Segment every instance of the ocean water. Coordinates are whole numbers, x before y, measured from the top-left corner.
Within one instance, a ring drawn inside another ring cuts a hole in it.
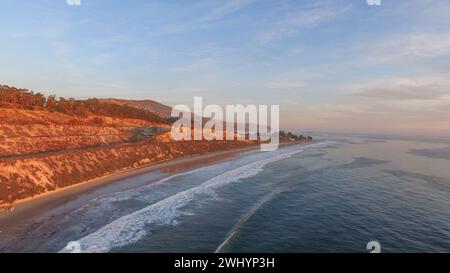
[[[369,241],[379,241],[382,252],[450,252],[450,139],[438,139],[361,136],[339,136],[321,135],[317,143],[285,147],[273,152],[250,152],[231,160],[177,174],[150,173],[112,185],[101,194],[80,196],[77,205],[66,204],[66,208],[58,208],[0,235],[0,251],[39,252],[62,252],[69,241],[78,241],[84,252],[368,252],[365,247]]]

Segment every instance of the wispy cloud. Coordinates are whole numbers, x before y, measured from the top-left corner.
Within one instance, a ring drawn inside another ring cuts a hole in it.
[[[185,65],[176,67],[171,70],[178,73],[186,73],[202,71],[210,71],[213,67],[215,63],[213,60],[209,59],[201,59]]]
[[[323,2],[318,2],[311,6],[299,8],[297,10],[289,12],[276,22],[270,28],[259,35],[259,41],[263,44],[291,37],[299,33],[303,29],[317,26],[323,23],[333,21],[340,15],[351,9],[351,5],[340,5],[332,4],[328,1]]]
[[[128,42],[132,39],[130,37],[124,34],[116,34],[118,35],[114,35],[103,37],[95,37],[97,38],[92,40],[92,44],[93,46],[102,47],[108,47],[127,42]]]
[[[372,43],[367,43],[360,46],[360,49],[366,52],[367,57],[370,61],[377,62],[382,62],[408,60],[414,60],[434,58],[450,55],[450,32],[429,33],[423,32],[404,35],[397,35],[379,39],[379,40]]]
[[[93,65],[102,65],[106,63],[112,59],[113,59],[113,56],[111,54],[107,53],[100,53],[91,60],[93,61],[91,61]]]
[[[313,129],[337,131],[360,132],[418,133],[423,134],[446,135],[450,134],[448,123],[450,119],[450,71],[449,73],[414,75],[398,77],[389,77],[373,80],[365,83],[351,84],[329,87],[328,93],[335,91],[341,94],[338,99],[316,102],[304,101],[302,107],[298,107],[297,117],[286,117]]]
[[[412,77],[391,77],[379,80],[375,80],[367,83],[353,85],[346,87],[355,97],[362,98],[388,100],[438,100],[446,96],[450,95],[450,74],[436,74],[434,75],[429,75]]]
[[[199,18],[198,22],[210,22],[222,19],[226,16],[236,12],[249,5],[256,1],[254,0],[231,0],[227,1],[224,1],[220,3],[222,4],[212,9],[209,13],[204,16]]]
[[[267,88],[277,90],[299,90],[299,89],[304,87],[304,82],[286,80],[284,81],[276,80],[278,81],[271,81],[267,83]]]
[[[425,120],[448,120],[450,117],[450,91],[450,73],[440,73],[442,74],[414,75],[399,77],[388,77],[360,84],[354,84],[340,87],[342,90],[347,92],[347,99],[345,103],[349,108],[362,107],[365,115],[384,115],[390,119],[415,118],[419,122]],[[382,116],[377,117],[382,119]]]
[[[152,34],[175,34],[180,32],[187,31],[199,28],[202,28],[206,26],[217,22],[237,12],[255,2],[255,0],[231,0],[227,1],[220,1],[212,5],[209,3],[205,4],[201,3],[194,8],[196,14],[189,14],[190,19],[178,24],[175,24],[164,27],[160,30]],[[204,15],[200,16],[196,13],[200,10]]]

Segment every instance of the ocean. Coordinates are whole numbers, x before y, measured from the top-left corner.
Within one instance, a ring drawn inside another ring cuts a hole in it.
[[[282,252],[346,252],[367,253],[367,242],[376,241],[381,245],[381,252],[450,252],[450,140],[442,138],[412,138],[356,135],[319,135],[317,141],[311,144],[286,146],[272,152],[249,151],[236,158],[180,173],[153,172],[124,180],[78,198],[6,232],[0,234],[0,252],[65,252],[64,247],[71,241],[77,241],[84,252]]]

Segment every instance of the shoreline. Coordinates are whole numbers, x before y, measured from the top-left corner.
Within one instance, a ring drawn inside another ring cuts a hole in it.
[[[17,201],[12,204],[3,206],[4,207],[14,207],[12,211],[0,214],[0,234],[8,227],[16,222],[36,215],[69,202],[84,194],[95,191],[100,188],[114,183],[150,172],[163,171],[169,174],[197,168],[212,164],[235,157],[242,153],[249,152],[258,149],[260,145],[250,145],[250,146],[234,148],[235,149],[222,150],[199,154],[188,155],[176,158],[151,163],[143,166],[116,171],[106,175],[62,188],[47,192],[36,196],[23,199]]]
[[[61,206],[79,198],[85,194],[91,193],[103,187],[137,176],[152,172],[159,171],[169,174],[177,173],[206,166],[230,159],[238,156],[244,153],[257,150],[260,146],[258,144],[244,147],[240,147],[226,150],[222,150],[199,154],[188,155],[176,158],[151,163],[140,167],[121,170],[93,179],[41,194],[37,196],[19,200],[9,206],[15,207],[12,211],[0,214],[0,234],[15,225],[25,220],[41,215],[47,211]],[[304,144],[309,143],[302,141],[280,143],[280,147],[289,145]]]

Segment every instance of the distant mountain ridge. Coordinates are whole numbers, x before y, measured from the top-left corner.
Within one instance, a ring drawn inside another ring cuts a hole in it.
[[[111,98],[107,99],[99,99],[99,101],[115,104],[132,106],[138,108],[148,110],[157,114],[164,118],[169,118],[171,115],[172,107],[168,106],[152,100],[132,100],[122,99]]]
[[[168,106],[152,100],[146,99],[148,100],[134,100],[122,99],[111,98],[107,99],[97,99],[100,101],[106,103],[130,106],[150,111],[157,114],[162,117],[168,119],[166,118],[171,118],[172,107]],[[202,117],[202,123],[203,125],[210,120],[208,117]],[[226,130],[228,122],[223,121],[223,129]],[[245,130],[249,130],[249,124],[247,123],[243,126],[245,126]],[[191,118],[194,122],[194,113],[191,114]],[[267,128],[270,130],[270,126]]]

